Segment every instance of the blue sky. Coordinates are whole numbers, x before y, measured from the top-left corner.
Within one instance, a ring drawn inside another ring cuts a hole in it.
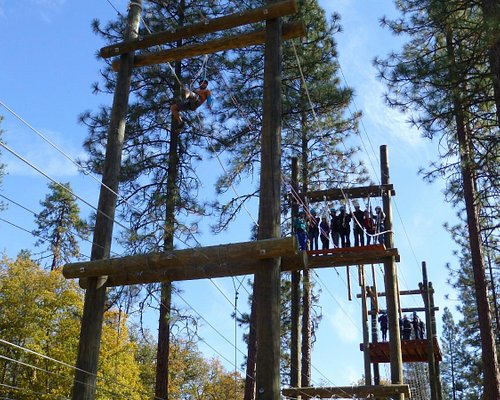
[[[384,56],[401,45],[401,41],[379,26],[378,19],[383,15],[395,15],[392,1],[320,0],[320,4],[329,13],[340,12],[343,32],[336,36],[344,83],[355,88],[356,98],[352,110],[362,110],[364,114],[362,133],[358,143],[366,150],[362,156],[368,166],[374,165],[373,180],[378,181],[378,153],[380,144],[388,144],[392,183],[396,190],[394,217],[395,244],[401,255],[400,268],[400,289],[416,289],[421,279],[420,262],[427,261],[429,277],[436,289],[435,302],[442,310],[446,305],[453,309],[454,303],[444,298],[451,290],[446,284],[447,272],[444,266],[446,262],[456,263],[453,255],[454,245],[442,227],[444,221],[455,221],[455,212],[443,201],[442,183],[425,184],[416,171],[436,158],[438,144],[430,142],[405,123],[405,116],[385,105],[382,98],[384,89],[371,62],[375,56]],[[28,0],[15,1],[0,0],[0,33],[3,55],[0,65],[0,101],[46,137],[72,159],[83,155],[82,143],[87,131],[77,121],[78,114],[86,110],[95,110],[100,104],[111,104],[111,97],[92,95],[91,83],[99,79],[99,70],[102,66],[94,55],[103,44],[90,30],[90,21],[95,18],[105,22],[117,14],[108,1]],[[363,358],[358,346],[361,341],[361,305],[356,299],[348,301],[344,270],[323,270],[314,275],[318,289],[322,288],[321,309],[324,315],[313,354],[313,383],[317,385],[323,380],[329,385],[348,385],[360,378],[363,370]],[[179,284],[183,291],[179,304],[187,308],[192,307],[206,318],[215,329],[205,322],[200,332],[208,344],[200,346],[209,355],[222,356],[228,366],[235,358],[234,342],[235,327],[231,317],[238,280],[222,279]],[[70,182],[76,193],[89,203],[97,205],[99,184],[89,176],[82,176],[70,161],[51,147],[0,104],[0,114],[5,117],[2,127],[6,144],[58,182]],[[8,172],[0,189],[1,194],[36,212],[40,210],[39,202],[46,196],[49,180],[2,150],[1,161],[7,164]],[[0,248],[13,258],[20,249],[33,248],[34,238],[22,230],[0,220]],[[207,229],[199,242],[205,245],[248,240],[252,220],[247,215],[243,215],[226,234],[216,237],[210,236]],[[30,231],[34,228],[33,215],[11,203],[0,217]],[[419,298],[402,298],[402,307],[414,307],[422,304]],[[247,291],[239,289],[238,308],[245,311]],[[126,12],[126,0],[111,0],[112,4],[122,13]],[[245,349],[238,339],[237,348],[237,364],[241,363]],[[210,198],[214,196],[214,189],[208,184],[203,194]],[[82,215],[87,216],[92,210],[81,202]],[[357,273],[352,273],[354,294],[360,291],[356,286]],[[253,218],[257,218],[256,204],[248,209]],[[155,332],[156,320],[153,315],[150,328]],[[83,252],[89,254],[88,246],[83,245]],[[377,283],[381,289],[382,282],[379,274]],[[242,332],[237,329],[236,334],[239,339]],[[213,169],[221,168],[214,162]]]

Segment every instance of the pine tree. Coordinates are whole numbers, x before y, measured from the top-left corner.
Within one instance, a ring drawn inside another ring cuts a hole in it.
[[[481,206],[480,199],[488,196],[478,192],[478,177],[491,181],[493,190],[498,190],[496,175],[489,174],[493,167],[496,149],[494,131],[498,124],[495,118],[494,86],[487,65],[488,44],[481,28],[480,10],[476,4],[463,1],[441,2],[432,0],[421,2],[404,0],[397,4],[403,16],[396,21],[383,21],[393,32],[409,34],[409,40],[400,53],[391,55],[387,61],[376,60],[383,79],[387,81],[390,91],[387,99],[390,105],[406,110],[411,109],[411,122],[430,138],[438,136],[448,144],[448,153],[443,156],[442,165],[434,164],[429,176],[452,176],[451,183],[455,184],[453,195],[461,198],[465,206],[475,290],[481,336],[484,378],[484,399],[496,399],[500,394],[500,376],[488,300],[487,283],[482,255],[482,246],[479,228],[481,222],[479,216]],[[450,159],[455,163],[446,165]],[[458,174],[459,180],[453,174]]]
[[[50,183],[48,186],[51,192],[46,196],[45,200],[40,202],[43,207],[42,211],[36,215],[35,223],[39,226],[33,233],[38,239],[35,245],[49,244],[48,251],[52,253],[51,270],[53,270],[68,262],[73,258],[81,258],[79,244],[79,240],[88,238],[89,232],[88,224],[83,220],[79,216],[80,211],[73,194],[69,183],[63,184]]]

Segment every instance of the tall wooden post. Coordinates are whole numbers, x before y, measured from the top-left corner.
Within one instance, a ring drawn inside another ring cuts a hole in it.
[[[281,120],[282,116],[281,97],[281,67],[282,63],[281,22],[280,18],[266,21],[266,39],[264,61],[263,125],[262,130],[259,219],[258,239],[276,238],[280,237],[281,165]],[[280,258],[263,261],[263,268],[255,274],[255,298],[257,306],[257,347],[256,396],[257,400],[280,400],[280,372],[279,368],[280,356]],[[268,0],[268,4],[276,2]]]
[[[365,381],[365,385],[372,385],[371,372],[370,354],[369,343],[369,324],[368,319],[367,296],[367,289],[365,281],[365,274],[364,265],[359,265],[359,284],[361,289],[362,309],[362,318],[363,340],[364,369]]]
[[[377,311],[377,306],[376,301],[377,291],[376,286],[372,286],[371,289],[371,325],[372,337],[371,341],[374,343],[378,343],[378,334],[377,315],[378,309]],[[379,363],[373,363],[373,373],[374,385],[380,385],[380,378]]]
[[[120,58],[121,66],[117,79],[108,131],[108,136],[101,189],[99,199],[91,255],[91,260],[109,258],[110,254],[117,195],[122,152],[131,79],[134,53],[123,54]],[[106,288],[102,278],[90,278],[88,288],[85,294],[85,300],[82,319],[74,382],[72,394],[72,400],[91,400],[95,399],[96,383],[96,377],[99,355],[103,319],[106,297]],[[130,3],[125,39],[129,40],[134,39],[138,36],[139,21],[142,7],[142,0],[136,0]]]
[[[432,282],[428,282],[429,300],[429,305],[431,316],[432,338],[437,340],[437,331],[435,313],[434,292]],[[440,368],[439,361],[438,357],[434,356],[434,363],[435,365],[434,370],[435,376],[434,376],[436,388],[437,400],[442,400],[442,389],[440,377]],[[434,352],[434,345],[433,350]]]
[[[430,386],[431,400],[437,400],[438,398],[437,392],[435,364],[435,358],[433,340],[434,333],[433,330],[433,324],[431,310],[430,290],[429,289],[427,274],[426,263],[422,261],[422,267],[423,283],[419,284],[423,297],[425,309],[426,329],[427,343],[428,365]]]
[[[402,355],[401,350],[401,342],[398,313],[399,299],[397,285],[397,275],[395,259],[392,257],[384,262],[384,266],[386,293],[387,312],[389,327],[389,342],[391,375],[391,383],[395,384],[399,384],[403,383]],[[392,217],[391,194],[389,190],[383,194],[383,210],[385,214],[385,230],[389,232],[385,234],[385,244],[387,248],[393,248],[394,244],[392,228]],[[380,146],[381,172],[381,181],[383,185],[390,183],[388,154],[387,145]],[[393,397],[396,399],[403,399],[405,395],[400,395]]]
[[[291,271],[291,335],[290,384],[291,387],[299,387],[300,385],[301,368],[300,359],[300,320],[300,271]],[[292,175],[292,189],[296,195],[299,192],[298,187],[298,158],[293,156],[291,169]],[[292,201],[291,211],[292,223],[292,232],[293,230],[293,223],[298,214],[298,204],[296,201]]]

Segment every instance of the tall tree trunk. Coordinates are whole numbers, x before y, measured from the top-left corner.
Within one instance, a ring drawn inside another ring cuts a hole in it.
[[[493,85],[495,102],[496,106],[497,124],[500,128],[500,36],[498,26],[500,19],[500,4],[498,0],[483,0],[481,1],[484,18],[484,30],[487,38],[487,42],[489,45],[488,53],[491,73],[492,73]]]
[[[250,316],[247,349],[246,374],[244,396],[244,400],[255,400],[255,379],[256,365],[257,343],[257,339],[255,326],[256,303],[252,297],[251,311]]]
[[[462,172],[464,199],[465,201],[471,258],[474,279],[476,300],[482,351],[482,359],[484,378],[484,400],[498,400],[500,396],[500,376],[495,341],[492,328],[491,314],[489,305],[486,275],[482,252],[482,248],[479,225],[477,197],[475,192],[474,161],[471,152],[471,140],[466,127],[464,110],[459,91],[460,82],[457,68],[451,27],[447,25],[446,30],[446,41],[449,65],[450,79],[453,88],[453,104],[457,135],[460,151],[460,161]]]
[[[161,295],[158,337],[155,393],[156,398],[161,399],[168,400],[169,365],[170,339],[170,320],[172,289],[172,282],[165,282],[161,284]],[[174,246],[175,211],[179,196],[179,191],[177,186],[177,182],[179,165],[179,135],[175,119],[171,115],[170,147],[169,145],[166,197],[166,210],[164,232],[164,251],[169,252],[173,250]],[[183,12],[185,5],[184,0],[180,0],[178,8],[179,16],[179,26],[183,26],[184,18]],[[181,63],[177,62],[175,66],[175,73],[179,78],[181,75]],[[174,87],[174,93],[179,93],[180,86],[176,80]],[[176,43],[178,47],[182,46],[181,40]]]

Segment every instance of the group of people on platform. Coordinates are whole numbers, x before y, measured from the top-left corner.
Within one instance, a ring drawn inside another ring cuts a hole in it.
[[[414,312],[411,320],[405,315],[401,318],[399,320],[400,331],[401,339],[405,340],[418,339],[424,339],[425,325],[416,312]],[[380,325],[380,329],[382,334],[382,341],[387,341],[387,333],[389,324],[388,321],[388,317],[385,311],[382,311],[378,319]]]
[[[384,232],[385,215],[380,206],[375,207],[375,213],[373,213],[372,208],[361,210],[359,204],[354,205],[355,210],[351,212],[347,212],[344,206],[340,206],[338,214],[336,208],[330,208],[327,212],[323,212],[320,218],[314,208],[306,215],[305,211],[300,211],[297,218],[293,221],[293,228],[298,240],[299,246],[301,250],[319,250],[319,241],[321,241],[322,250],[341,247],[351,247],[351,225],[352,227],[354,242],[354,246],[359,246],[370,245],[373,237],[373,243],[384,243],[384,235],[379,233]],[[330,246],[330,238],[333,245],[334,246]]]

